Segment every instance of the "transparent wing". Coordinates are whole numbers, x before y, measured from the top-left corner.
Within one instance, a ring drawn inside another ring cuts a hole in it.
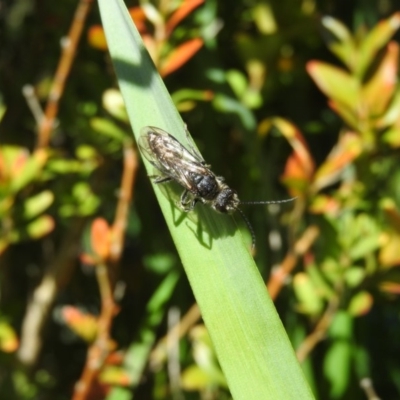
[[[141,129],[142,135],[139,137],[138,144],[142,153],[149,162],[163,174],[176,181],[189,191],[195,190],[196,184],[193,180],[196,175],[209,176],[215,176],[198,153],[191,147],[192,151],[187,150],[178,140],[166,132],[159,128],[148,126]]]

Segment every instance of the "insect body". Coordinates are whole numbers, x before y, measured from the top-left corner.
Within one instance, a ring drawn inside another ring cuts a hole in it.
[[[157,184],[167,182],[172,180],[177,182],[184,188],[178,205],[183,211],[187,212],[192,211],[198,201],[209,205],[216,211],[230,214],[238,210],[251,232],[253,248],[255,245],[255,234],[247,218],[238,206],[241,204],[263,204],[280,203],[293,200],[292,199],[277,201],[251,202],[241,202],[235,190],[231,189],[225,182],[223,177],[218,176],[213,173],[200,154],[192,145],[187,130],[188,145],[189,149],[185,148],[180,142],[168,133],[159,128],[149,126],[142,128],[138,143],[139,147],[141,151],[146,158],[156,169],[160,171],[161,175],[154,178],[153,182]]]

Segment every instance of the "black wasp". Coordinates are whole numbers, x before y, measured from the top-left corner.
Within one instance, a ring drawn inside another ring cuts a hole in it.
[[[188,131],[186,131],[189,149],[185,148],[178,140],[168,133],[157,127],[147,126],[142,128],[138,143],[140,150],[146,158],[155,168],[161,172],[161,176],[155,176],[153,181],[155,184],[164,183],[172,180],[177,182],[184,188],[178,206],[187,213],[193,210],[198,201],[209,205],[217,212],[230,214],[236,211],[240,213],[247,225],[252,237],[252,246],[255,247],[255,236],[254,231],[247,218],[238,206],[242,204],[264,204],[281,203],[294,200],[290,199],[277,201],[241,202],[238,197],[237,192],[229,187],[225,182],[224,178],[216,175],[211,171],[210,167],[191,143]]]

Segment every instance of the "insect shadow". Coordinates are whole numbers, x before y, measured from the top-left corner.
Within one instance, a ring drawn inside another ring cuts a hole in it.
[[[182,187],[174,181],[163,184],[157,184],[158,188],[164,196],[169,201],[170,209],[174,225],[179,226],[186,221],[186,225],[194,235],[202,246],[211,251],[213,244],[213,238],[232,236],[235,235],[236,225],[231,216],[216,214],[212,212],[210,214],[208,207],[201,203],[197,204],[194,210],[188,213],[182,210],[179,206],[180,199],[182,192]],[[223,217],[225,221],[222,223],[215,220]],[[227,224],[226,220],[230,220],[233,222]]]

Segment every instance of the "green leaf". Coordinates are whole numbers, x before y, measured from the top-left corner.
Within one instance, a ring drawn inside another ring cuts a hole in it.
[[[371,30],[366,38],[362,42],[358,51],[357,75],[361,77],[373,62],[377,53],[389,40],[400,26],[400,12],[397,12],[387,19],[381,21]]]
[[[331,34],[333,34],[336,40],[330,41],[328,44],[329,49],[351,70],[353,70],[354,64],[354,56],[356,48],[353,38],[350,32],[345,25],[338,20],[330,16],[326,16],[321,19],[322,26],[327,29]]]
[[[256,122],[254,117],[252,113],[237,100],[221,93],[217,93],[212,102],[215,109],[222,113],[231,113],[236,114],[239,118],[242,124],[246,129],[250,130],[254,130],[256,127]]]
[[[353,316],[360,316],[364,315],[368,313],[372,307],[374,300],[371,294],[366,291],[361,291],[352,297],[348,309],[349,314]]]
[[[28,236],[33,239],[37,239],[42,237],[46,235],[51,232],[54,228],[55,225],[54,220],[51,216],[45,215],[43,215],[27,225],[26,230]]]
[[[319,314],[322,310],[323,306],[323,302],[320,294],[315,286],[309,276],[305,273],[300,272],[295,275],[293,281],[294,290],[297,298],[299,302],[299,307],[301,312],[311,315],[315,315]]]
[[[103,96],[103,105],[106,110],[114,117],[123,122],[127,122],[128,118],[127,114],[121,94],[117,89],[108,89]]]
[[[335,101],[346,106],[351,110],[356,110],[357,106],[359,102],[360,88],[359,82],[352,76],[344,70],[327,63],[316,61],[310,61],[307,65],[307,71],[319,88],[326,96]]]
[[[329,329],[329,336],[332,341],[332,343],[328,350],[324,360],[324,374],[330,383],[331,385],[331,389],[330,398],[335,399],[341,397],[348,386],[348,383],[350,379],[350,367],[352,359],[352,337],[353,321],[349,314],[343,311],[339,311],[336,315]]]
[[[90,124],[92,128],[100,134],[112,139],[122,142],[125,140],[126,136],[125,132],[115,124],[115,123],[108,119],[97,117],[90,119]]]
[[[244,93],[248,86],[248,82],[246,76],[241,72],[237,70],[231,70],[226,72],[226,78],[231,87],[235,94],[238,98],[242,97]]]
[[[52,191],[46,190],[35,195],[27,199],[24,203],[24,217],[28,219],[35,217],[41,213],[45,210],[52,204],[54,200],[54,195]]]
[[[205,321],[232,394],[235,399],[308,399],[313,398],[275,308],[267,293],[265,285],[232,217],[215,213],[211,209],[201,206],[188,215],[182,213],[168,197],[168,192],[155,185],[155,192]],[[186,144],[184,124],[148,54],[122,0],[99,0],[100,10],[109,48],[134,134],[138,137],[142,127],[152,125],[165,130]],[[149,163],[145,161],[148,171],[152,173]]]

